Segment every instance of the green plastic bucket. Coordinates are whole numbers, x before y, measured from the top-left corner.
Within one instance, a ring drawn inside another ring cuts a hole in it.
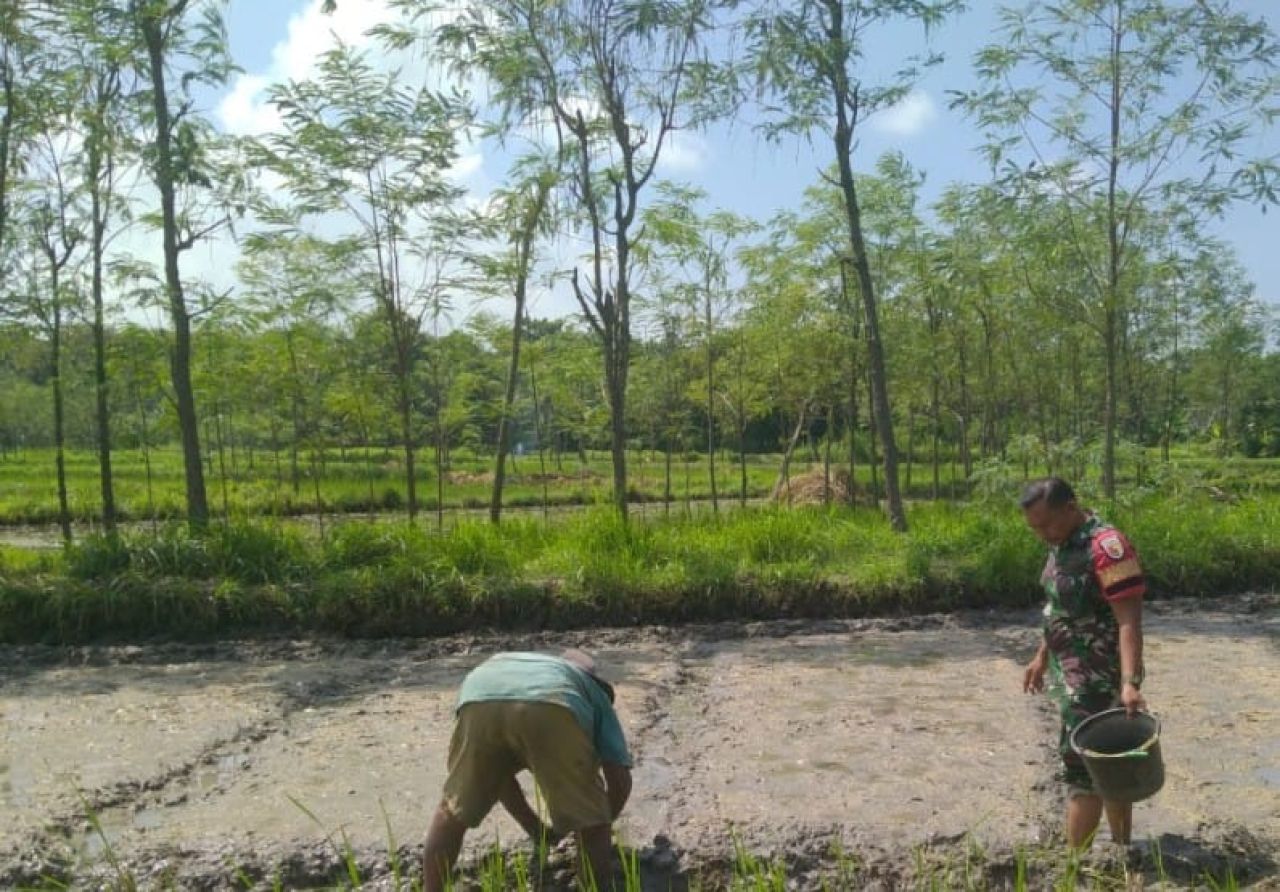
[[[1092,715],[1079,724],[1070,736],[1070,746],[1081,756],[1094,783],[1095,789],[1104,800],[1120,802],[1136,802],[1150,797],[1162,788],[1164,781],[1164,769],[1160,748],[1160,721],[1154,716],[1144,711],[1129,717],[1125,708],[1118,707]]]

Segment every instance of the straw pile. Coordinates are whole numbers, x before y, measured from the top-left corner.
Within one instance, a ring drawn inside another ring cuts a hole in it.
[[[826,503],[848,505],[853,504],[855,491],[848,470],[844,468],[831,467],[829,482],[823,468],[819,466],[803,474],[790,477],[789,482],[781,481],[776,485],[771,497],[774,502],[794,506],[821,505]]]

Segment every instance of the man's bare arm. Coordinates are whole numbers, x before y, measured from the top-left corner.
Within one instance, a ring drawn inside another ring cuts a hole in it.
[[[1143,639],[1141,622],[1142,610],[1142,597],[1124,598],[1110,602],[1119,627],[1119,649],[1121,677],[1121,701],[1131,714],[1146,707],[1145,701],[1139,689],[1138,679],[1141,675],[1143,664]]]

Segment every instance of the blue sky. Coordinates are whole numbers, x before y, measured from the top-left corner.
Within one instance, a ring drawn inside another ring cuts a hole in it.
[[[986,181],[988,169],[976,150],[983,138],[972,123],[947,108],[946,90],[974,86],[973,54],[997,37],[997,2],[973,0],[970,11],[954,19],[932,36],[930,47],[947,55],[944,64],[929,71],[906,103],[872,119],[864,129],[855,163],[860,170],[869,171],[883,151],[900,150],[927,178],[923,193],[926,204],[950,183]],[[222,96],[213,98],[215,120],[228,129],[248,132],[273,126],[271,111],[262,103],[264,85],[282,77],[305,77],[309,62],[331,43],[333,33],[359,46],[363,29],[388,17],[383,0],[341,0],[336,18],[319,14],[320,0],[230,0],[227,18],[233,55],[244,71]],[[815,181],[817,170],[831,160],[829,144],[820,142],[812,148],[797,141],[780,146],[764,142],[744,124],[683,138],[663,166],[662,175],[696,184],[709,193],[709,202],[763,220],[779,209],[798,206],[803,190]],[[1255,207],[1237,206],[1214,230],[1233,246],[1257,288],[1259,297],[1280,308],[1280,207],[1265,214]],[[459,180],[480,195],[502,182],[504,158],[473,147],[465,151],[455,173]],[[916,31],[895,30],[884,33],[882,59],[873,53],[870,62],[887,64],[926,46]],[[1267,17],[1274,31],[1280,31],[1280,3],[1275,0],[1234,0],[1237,10]],[[1251,139],[1254,153],[1280,154],[1280,127]],[[574,309],[563,296],[544,295],[534,312],[555,316]]]

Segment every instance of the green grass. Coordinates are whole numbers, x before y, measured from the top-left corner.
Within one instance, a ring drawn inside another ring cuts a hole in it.
[[[225,483],[217,462],[204,470],[210,510],[234,517],[259,516],[283,517],[319,513],[402,512],[407,502],[402,453],[395,450],[327,450],[322,456],[300,455],[298,487],[293,486],[289,456],[257,451],[250,465],[247,454],[239,455],[234,469],[228,465]],[[609,454],[592,452],[584,466],[576,455],[565,455],[559,468],[548,459],[545,494],[537,456],[526,455],[508,463],[503,505],[509,508],[539,508],[545,499],[549,507],[587,505],[608,502],[612,484]],[[184,478],[180,452],[173,446],[151,451],[151,487],[148,491],[146,468],[139,450],[120,450],[113,455],[113,481],[119,518],[130,521],[179,519],[185,515]],[[0,458],[0,524],[45,524],[57,522],[58,512],[53,450],[31,449]],[[490,505],[492,459],[462,451],[454,453],[442,501],[445,509],[485,509]],[[94,453],[70,449],[66,464],[69,510],[74,522],[89,523],[101,520],[98,459]],[[660,502],[664,493],[663,456],[646,451],[629,455],[629,497],[636,502]],[[710,498],[709,465],[704,455],[687,463],[674,456],[670,494],[674,501]],[[773,456],[748,456],[748,497],[766,497],[776,481],[780,458]],[[438,503],[434,453],[424,450],[417,455],[417,492],[421,511],[435,511]],[[719,493],[727,502],[739,496],[740,480],[736,460],[718,456],[717,477]]]
[[[214,524],[200,536],[179,524],[115,538],[87,537],[65,552],[0,551],[0,641],[65,643],[150,637],[197,638],[276,632],[323,632],[354,636],[437,635],[483,626],[526,628],[785,617],[881,615],[972,607],[1032,605],[1041,599],[1036,580],[1044,552],[1025,527],[1014,505],[991,503],[912,505],[910,533],[895,535],[879,512],[869,509],[751,509],[730,513],[622,523],[609,508],[594,508],[549,522],[521,517],[498,525],[465,521],[442,533],[401,522],[350,521],[328,527],[324,536],[305,535],[287,522]],[[1136,541],[1155,595],[1209,596],[1273,586],[1280,577],[1280,497],[1267,495],[1228,503],[1204,497],[1173,499],[1147,495],[1106,513]]]
[[[407,501],[402,454],[397,450],[352,448],[299,455],[299,479],[294,487],[289,454],[257,450],[205,466],[207,497],[212,512],[234,518],[299,516],[304,514],[403,513]],[[1156,487],[1167,492],[1213,487],[1246,494],[1280,491],[1280,460],[1213,456],[1202,449],[1180,448],[1165,465],[1154,450],[1136,450],[1118,470],[1122,483]],[[609,453],[589,451],[585,465],[577,455],[563,455],[559,468],[548,457],[545,491],[537,455],[524,455],[509,463],[503,506],[512,509],[577,506],[609,503],[612,483]],[[119,517],[124,521],[173,520],[185,516],[184,477],[180,452],[173,445],[150,450],[151,488],[140,450],[119,450],[113,454],[113,478]],[[58,515],[53,450],[27,449],[0,457],[0,525],[55,523]],[[460,449],[453,453],[443,496],[444,510],[487,509],[491,494],[492,457]],[[66,462],[70,514],[76,523],[95,523],[101,519],[98,459],[93,452],[69,449]],[[977,463],[973,482],[963,479],[963,468],[949,458],[940,466],[940,497],[955,498],[993,482],[998,487],[1046,469],[1012,460]],[[665,464],[663,454],[645,450],[628,453],[629,500],[659,512],[664,495]],[[674,510],[686,500],[705,501],[710,497],[709,465],[705,454],[673,455],[671,491]],[[778,454],[748,455],[748,498],[767,498],[777,481],[781,458]],[[900,464],[900,479],[905,497],[920,500],[933,497],[932,469],[926,461]],[[438,508],[434,452],[422,449],[417,456],[419,504],[424,514]],[[717,487],[720,498],[730,504],[739,497],[740,481],[736,455],[721,452],[717,458]],[[822,466],[807,448],[795,454],[793,476]],[[863,494],[871,490],[871,469],[861,456],[857,468],[857,485]],[[832,468],[847,468],[847,453],[835,448]],[[1143,456],[1140,482],[1135,456]],[[1089,476],[1098,471],[1086,462]]]

